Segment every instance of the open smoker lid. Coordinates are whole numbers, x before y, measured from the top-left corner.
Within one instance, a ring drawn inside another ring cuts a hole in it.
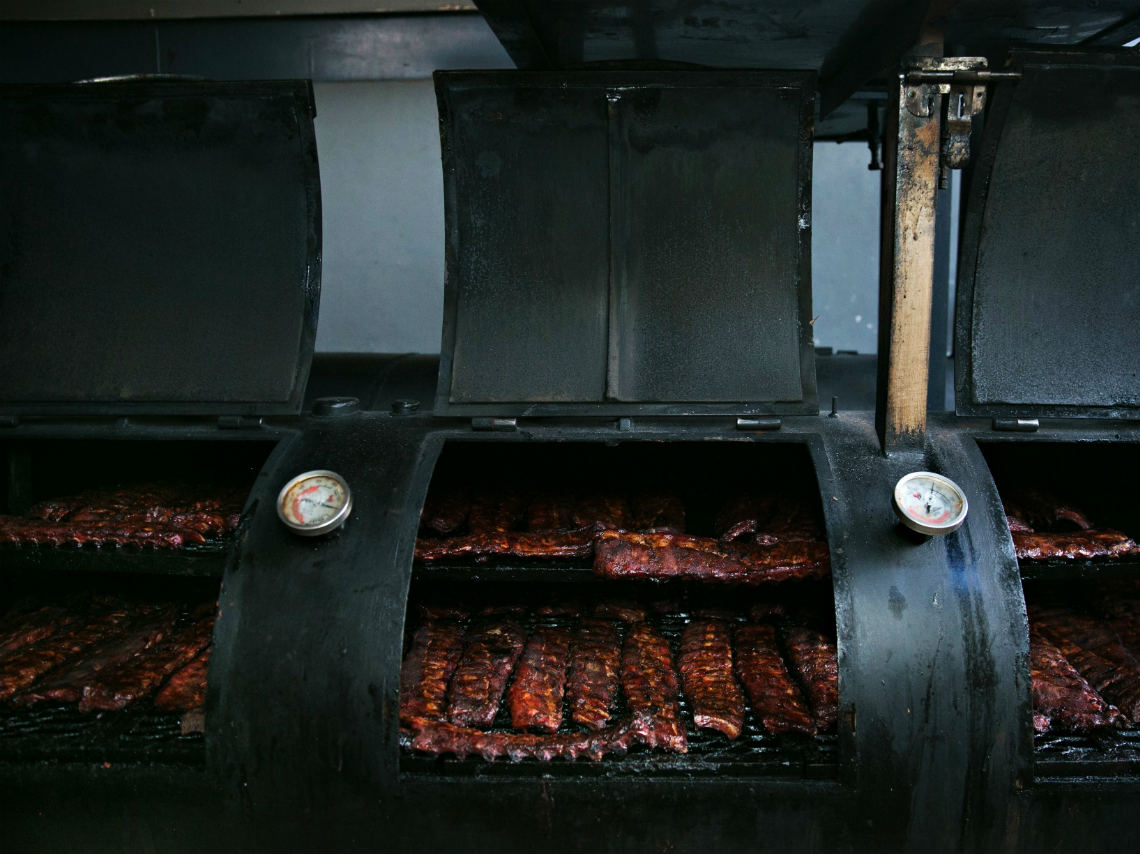
[[[307,81],[235,83],[142,78],[78,84],[0,88],[0,398],[0,412],[30,414],[269,414],[299,411],[313,351],[320,283],[320,197],[311,87]]]
[[[959,265],[956,351],[956,407],[958,414],[1003,417],[1140,417],[1140,188],[1136,179],[1140,153],[1140,60],[1135,53],[1028,52],[1014,55],[1013,64],[1024,73],[1021,81],[995,86],[968,196]]]
[[[806,73],[736,72],[597,72],[562,74],[437,72],[446,210],[446,287],[437,414],[517,415],[817,413],[818,409],[811,327],[810,237],[811,149],[814,76]]]

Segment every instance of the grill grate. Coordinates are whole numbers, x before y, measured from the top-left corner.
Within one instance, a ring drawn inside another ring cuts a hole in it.
[[[143,761],[199,765],[204,763],[204,738],[202,733],[181,734],[181,714],[159,711],[147,702],[139,702],[121,711],[102,713],[81,713],[71,704],[42,704],[20,709],[0,708],[0,761],[22,762],[52,760],[58,761],[131,762]]]
[[[689,704],[682,691],[680,704],[689,750],[685,755],[634,745],[627,754],[610,754],[600,761],[557,759],[546,761],[536,759],[487,761],[479,757],[434,756],[411,751],[409,737],[401,735],[400,773],[410,774],[470,776],[531,774],[579,776],[603,776],[615,773],[708,775],[777,776],[816,779],[836,779],[839,772],[839,740],[833,732],[811,736],[791,734],[775,736],[767,732],[748,708],[744,728],[738,739],[730,740],[718,732],[695,728]],[[747,621],[747,608],[738,608],[740,592],[698,590],[688,585],[659,585],[659,598],[646,602],[644,586],[639,604],[651,613],[647,621],[669,641],[676,662],[681,633],[687,623],[704,608],[723,609],[730,623]],[[540,616],[519,602],[550,601],[551,595],[583,614],[588,613],[599,588],[589,584],[570,592],[562,584],[543,590],[538,584],[487,586],[457,600],[452,582],[451,601],[463,601],[477,613],[481,604],[527,610],[509,615],[530,632],[541,626],[575,626],[578,620],[572,616]],[[830,594],[830,585],[808,585],[788,585],[791,602],[818,602],[817,594]],[[489,732],[514,733],[505,697]],[[565,701],[562,732],[586,731],[570,722],[569,700]],[[620,699],[615,718],[619,719],[626,711]],[[615,620],[624,640],[626,626]],[[410,619],[408,628],[413,631],[420,621]],[[437,575],[428,574],[433,582],[443,581]],[[818,617],[824,612],[811,608]],[[614,592],[612,583],[604,589]],[[437,602],[433,596],[424,601]]]

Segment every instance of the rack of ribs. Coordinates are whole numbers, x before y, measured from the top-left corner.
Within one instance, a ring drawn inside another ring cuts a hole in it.
[[[566,674],[572,635],[567,629],[559,627],[538,627],[528,640],[519,661],[507,698],[513,728],[520,730],[528,730],[552,733],[559,729],[562,719]]]
[[[639,740],[650,748],[660,746],[673,751],[683,753],[687,752],[687,742],[678,702],[679,688],[669,643],[647,623],[637,623],[631,627],[626,637],[622,653],[621,670],[622,684],[633,719],[634,730]]]
[[[1031,689],[1034,713],[1034,727],[1039,732],[1046,732],[1052,725],[1064,730],[1080,732],[1103,727],[1119,727],[1127,724],[1127,720],[1116,707],[1108,704],[1068,661],[1060,650],[1039,633],[1030,630],[1030,655]]]
[[[526,631],[512,619],[490,619],[469,631],[465,646],[452,678],[448,696],[447,718],[449,722],[462,726],[487,727],[491,725],[496,715],[509,678],[523,649]]]
[[[815,734],[816,725],[800,689],[792,678],[779,652],[774,625],[763,623],[738,626],[735,632],[737,673],[747,692],[752,709],[767,732],[775,734],[790,732]]]
[[[573,641],[567,692],[572,721],[593,730],[601,730],[610,722],[620,683],[621,642],[617,628],[606,620],[585,618],[581,620]]]
[[[826,732],[834,727],[838,718],[838,670],[836,646],[820,633],[804,627],[792,627],[786,632],[785,643],[792,669],[809,698],[815,723],[819,731]]]
[[[399,697],[399,713],[401,721],[415,717],[441,719],[446,711],[448,685],[457,666],[463,649],[464,630],[457,621],[448,619],[430,619],[417,629],[401,667]]]
[[[640,533],[615,530],[604,530],[598,533],[595,545],[594,573],[605,578],[648,579],[677,578],[752,584],[802,578],[824,577],[830,573],[829,555],[826,543],[809,541],[790,541],[764,545],[722,541],[710,538],[668,533]]]
[[[1109,625],[1067,608],[1047,608],[1031,607],[1029,615],[1032,628],[1051,641],[1086,680],[1095,691],[1133,721],[1140,720],[1140,663],[1124,646]]]
[[[695,725],[699,728],[711,729],[721,732],[731,740],[739,737],[744,725],[744,696],[733,672],[733,655],[728,626],[724,621],[712,619],[694,619],[685,626],[681,637],[678,660],[683,689],[692,710]]]

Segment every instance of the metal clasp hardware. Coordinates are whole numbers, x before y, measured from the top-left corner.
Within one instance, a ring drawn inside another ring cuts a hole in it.
[[[956,57],[926,61],[926,67],[908,71],[905,75],[907,109],[916,117],[934,116],[935,100],[940,97],[942,114],[940,148],[939,187],[946,190],[949,186],[949,170],[963,168],[969,160],[972,119],[984,109],[986,101],[986,84],[993,81],[1019,79],[1021,75],[1017,72],[993,72],[986,70],[987,60],[983,57]]]
[[[223,415],[218,417],[217,424],[219,429],[257,429],[263,426],[263,419],[258,416]]]
[[[473,417],[471,420],[472,429],[478,431],[492,431],[509,432],[517,430],[517,418],[491,417]]]
[[[1035,418],[995,418],[992,419],[992,430],[997,431],[1024,432],[1036,432],[1039,428],[1039,420]]]
[[[736,429],[744,431],[764,431],[779,430],[782,425],[781,419],[777,417],[738,417],[736,421]]]

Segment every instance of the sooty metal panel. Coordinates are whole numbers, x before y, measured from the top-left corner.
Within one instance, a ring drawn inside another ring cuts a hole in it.
[[[436,77],[442,132],[447,226],[445,307],[437,413],[512,415],[566,414],[811,413],[818,410],[810,329],[810,189],[813,74],[766,72],[599,72],[563,74],[439,72]]]
[[[611,97],[614,119],[610,131],[619,139],[611,154],[615,202],[613,251],[615,277],[617,361],[615,398],[622,400],[692,401],[765,400],[801,401],[801,320],[799,290],[800,234],[809,224],[798,214],[799,181],[810,174],[810,150],[799,147],[797,133],[803,101],[798,89],[700,87],[641,89]]]
[[[604,108],[595,91],[579,88],[448,85],[452,78],[440,75],[438,85],[443,141],[447,229],[447,280],[443,360],[450,360],[450,383],[440,389],[453,402],[597,400],[603,395],[605,375],[607,196]]]
[[[0,90],[0,327],[0,409],[32,412],[261,413],[298,410],[313,348],[320,277],[320,206],[311,91],[305,82],[237,84],[148,80]]]
[[[1022,56],[1022,80],[997,87],[968,204],[959,282],[957,409],[960,414],[1066,416],[1140,416],[1140,189],[1135,172],[1140,161],[1140,68],[1134,55],[1041,53]]]

